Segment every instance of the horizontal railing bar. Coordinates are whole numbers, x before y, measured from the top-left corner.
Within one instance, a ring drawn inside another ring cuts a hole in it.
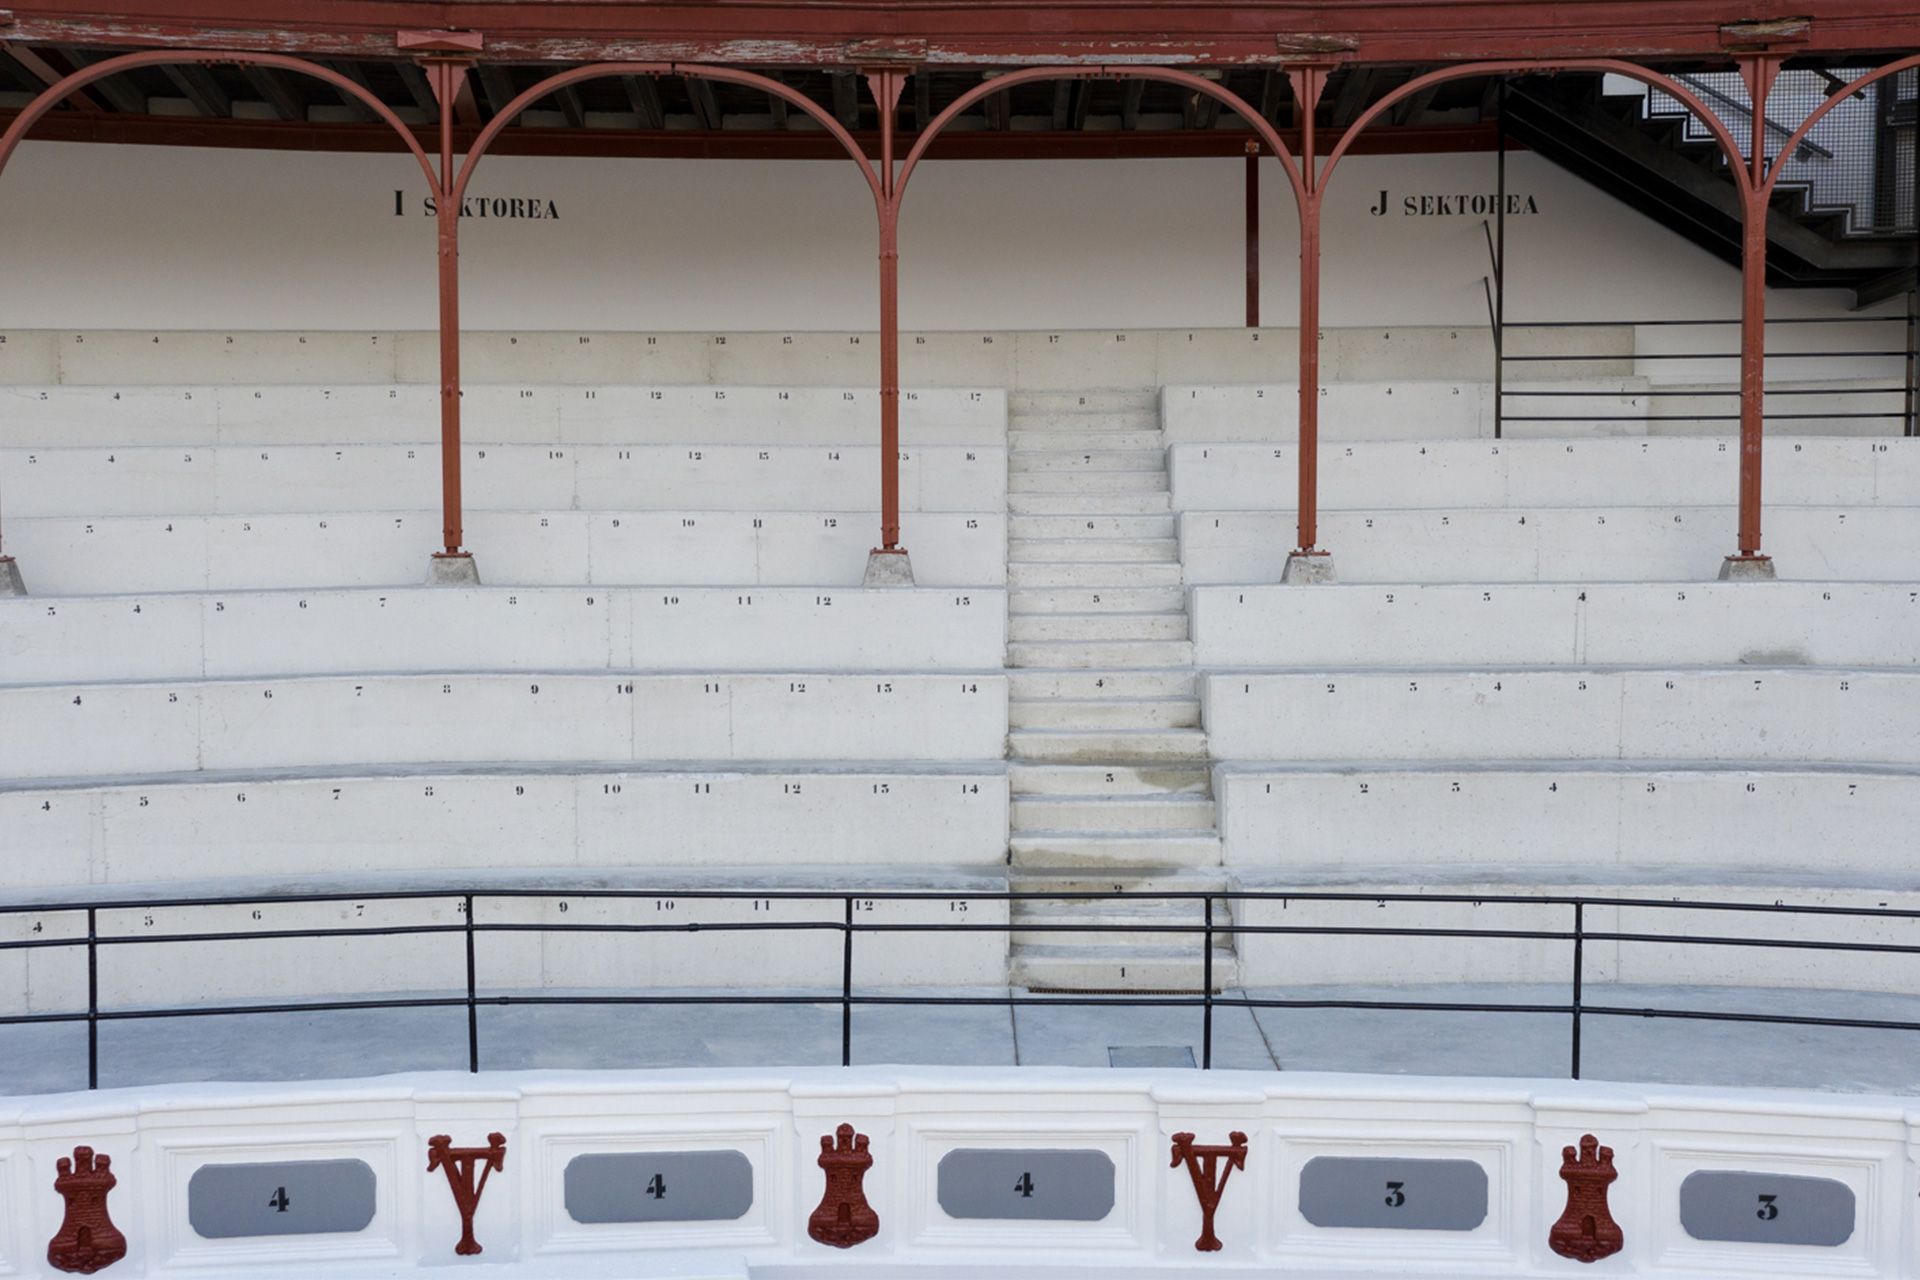
[[[1607,1016],[1745,1022],[1791,1025],[1847,1027],[1872,1029],[1920,1031],[1920,1023],[1890,1020],[1824,1017],[1811,1015],[1742,1013],[1725,1011],[1617,1007],[1582,1004],[1582,1014],[1597,1014]]]
[[[1683,319],[1658,319],[1618,321],[1574,320],[1529,322],[1508,320],[1504,322],[1506,328],[1603,328],[1735,326],[1743,324],[1741,317],[1726,319],[1695,320]],[[1768,325],[1813,324],[1846,324],[1907,323],[1907,316],[1895,315],[1856,317],[1769,317],[1763,322]]]
[[[1671,421],[1692,422],[1741,421],[1740,414],[1549,415],[1523,415],[1503,414],[1504,422],[1662,422]],[[1905,420],[1906,414],[1898,412],[1862,412],[1797,413],[1770,413],[1762,415],[1764,421],[1783,421],[1845,419]]]
[[[1622,354],[1509,354],[1502,352],[1497,359],[1509,362],[1563,362],[1677,360],[1702,359],[1741,359],[1743,352],[1640,353]],[[1764,353],[1765,359],[1821,358],[1837,359],[1883,357],[1904,357],[1907,353],[1902,350],[1847,350],[1843,351],[1781,351]]]
[[[1670,389],[1648,387],[1636,389],[1504,389],[1502,395],[1509,397],[1542,397],[1590,398],[1623,396],[1671,398],[1696,397],[1736,398],[1742,394],[1740,390]],[[1766,397],[1820,395],[1827,396],[1905,394],[1905,387],[1869,388],[1768,388],[1765,392]]]

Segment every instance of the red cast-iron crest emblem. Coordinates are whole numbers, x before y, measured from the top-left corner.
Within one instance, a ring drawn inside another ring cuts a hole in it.
[[[1559,1173],[1568,1188],[1566,1209],[1549,1231],[1548,1246],[1558,1255],[1590,1264],[1618,1252],[1624,1247],[1624,1231],[1611,1217],[1607,1190],[1617,1177],[1611,1148],[1599,1145],[1596,1136],[1589,1134],[1580,1138],[1578,1155],[1573,1145],[1563,1148],[1563,1164]]]
[[[47,1247],[49,1265],[62,1272],[93,1274],[125,1257],[127,1240],[111,1221],[105,1200],[118,1181],[110,1170],[111,1158],[104,1154],[96,1155],[91,1147],[79,1146],[71,1159],[63,1157],[58,1160],[54,1190],[66,1200],[62,1225]]]
[[[874,1237],[879,1229],[879,1217],[864,1195],[863,1178],[874,1162],[867,1135],[856,1133],[853,1125],[842,1123],[833,1136],[822,1136],[818,1164],[825,1173],[825,1190],[821,1202],[808,1219],[808,1234],[814,1241],[837,1248],[850,1248]]]
[[[503,1171],[506,1139],[501,1133],[489,1133],[489,1146],[478,1148],[452,1148],[450,1136],[440,1135],[429,1138],[427,1173],[444,1170],[462,1222],[462,1236],[455,1248],[456,1254],[467,1256],[480,1254],[483,1250],[474,1235],[473,1220],[491,1171]]]
[[[1202,1213],[1202,1232],[1195,1245],[1196,1251],[1218,1251],[1224,1247],[1214,1232],[1215,1214],[1228,1179],[1233,1169],[1244,1170],[1247,1151],[1247,1138],[1244,1133],[1236,1131],[1229,1134],[1231,1145],[1195,1145],[1193,1133],[1173,1134],[1171,1168],[1178,1168],[1184,1162],[1192,1180]]]

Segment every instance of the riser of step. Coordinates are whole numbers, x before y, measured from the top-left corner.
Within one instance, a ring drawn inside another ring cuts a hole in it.
[[[1010,413],[1016,416],[1050,412],[1157,412],[1160,392],[1153,388],[1109,388],[1096,390],[1068,391],[1027,391],[1010,393],[1008,399]]]
[[[1064,991],[1087,990],[1138,991],[1161,990],[1199,990],[1206,972],[1197,953],[1189,957],[1171,949],[1164,952],[1135,948],[1104,950],[1049,945],[1020,948],[1013,953],[1011,964],[1013,985]],[[1216,992],[1238,984],[1238,969],[1231,951],[1216,951],[1213,969],[1213,988]]]
[[[1164,470],[1165,456],[1163,451],[1155,449],[1125,450],[1095,449],[1089,445],[1079,450],[1050,450],[1022,449],[1013,451],[1009,458],[1010,474],[1050,472],[1100,472]]]
[[[1009,886],[1014,892],[1026,894],[1089,894],[1093,897],[1037,897],[1014,902],[1014,911],[1044,911],[1071,908],[1091,911],[1120,910],[1119,900],[1096,895],[1125,892],[1133,894],[1164,895],[1221,892],[1226,891],[1226,874],[1218,868],[1197,867],[1082,869],[1035,869],[1014,867],[1008,873]]]
[[[1109,669],[1009,671],[1010,697],[1016,700],[1054,698],[1090,700],[1109,698],[1168,698],[1197,696],[1198,684],[1195,674],[1190,670],[1149,668],[1131,671],[1118,671]]]
[[[1154,587],[1150,588],[1064,589],[1022,589],[1009,592],[1009,613],[1016,616],[1067,613],[1113,612],[1117,613],[1181,611],[1185,610],[1185,590],[1180,587]]]
[[[1176,868],[1208,868],[1220,866],[1220,839],[1209,831],[1157,832],[1146,834],[1091,834],[1075,832],[1021,831],[1010,836],[1011,865],[1017,868],[1096,871],[1101,873],[1129,869],[1149,871]]]
[[[1141,613],[1037,614],[1013,614],[1008,619],[1008,637],[1013,642],[1080,641],[1115,641],[1184,640],[1188,638],[1188,618],[1184,612]]]
[[[1133,539],[1109,538],[1105,539],[1033,539],[1013,540],[1008,543],[1008,563],[1152,562],[1157,563],[1178,563],[1180,546],[1176,538]]]
[[[1081,669],[1110,668],[1119,669],[1192,666],[1192,641],[1162,641],[1058,642],[1017,642],[1008,646],[1008,664],[1015,667]]]
[[[1022,411],[1009,413],[1009,429],[1022,431],[1093,430],[1122,430],[1133,431],[1156,430],[1161,426],[1158,408],[1129,408],[1109,410]]]
[[[1176,518],[1170,514],[1119,515],[1011,516],[1008,525],[1009,538],[1021,540],[1074,538],[1090,540],[1114,538],[1149,539],[1169,539],[1177,536]]]
[[[1215,803],[1210,797],[1178,795],[1124,798],[1059,796],[1014,797],[1010,807],[1012,830],[1017,833],[1057,833],[1135,835],[1172,831],[1185,833],[1210,829],[1215,819]]]
[[[1074,562],[1008,563],[1008,584],[1013,587],[1049,587],[1130,588],[1179,586],[1182,582],[1182,566],[1177,562],[1108,561],[1104,562]]]
[[[1164,434],[1158,430],[1125,430],[1090,427],[1081,429],[1037,430],[1010,430],[1008,440],[1009,447],[1015,456],[1027,450],[1164,450]]]
[[[1204,934],[1196,922],[1193,933],[1130,929],[1127,921],[1115,921],[1113,928],[1080,930],[1014,927],[1009,939],[1015,948],[1065,946],[1110,949],[1117,953],[1176,952],[1184,946],[1191,946],[1194,966],[1199,967]],[[1216,958],[1230,954],[1230,935],[1222,934],[1215,937]],[[1106,924],[1104,918],[1097,917],[1077,921],[1067,917],[1045,923],[1073,924]],[[1154,925],[1171,922],[1151,921]]]
[[[1115,515],[1167,513],[1171,511],[1170,492],[1100,493],[1091,494],[1047,492],[1027,493],[1014,491],[1008,497],[1009,515]]]
[[[1202,721],[1199,699],[1174,698],[1145,700],[1113,699],[1070,701],[1047,699],[1009,701],[1009,725],[1011,729],[1126,730],[1145,730],[1165,728],[1197,729]]]
[[[1014,763],[1009,768],[1009,783],[1014,796],[1066,795],[1123,797],[1157,795],[1211,795],[1210,770],[1200,766],[1162,766],[1158,767],[1029,765]]]
[[[1009,472],[1008,481],[1009,493],[1049,493],[1067,495],[1083,495],[1103,493],[1139,493],[1166,492],[1170,485],[1165,470],[1119,470],[1105,471],[1081,470],[1069,471]]]

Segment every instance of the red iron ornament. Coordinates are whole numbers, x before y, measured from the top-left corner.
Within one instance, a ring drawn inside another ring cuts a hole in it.
[[[473,1220],[491,1171],[503,1171],[506,1139],[501,1133],[488,1134],[490,1146],[482,1148],[451,1148],[451,1136],[441,1135],[429,1138],[427,1173],[444,1170],[462,1221],[462,1237],[455,1249],[456,1254],[464,1256],[479,1255],[483,1250],[473,1234]]]
[[[1549,1231],[1548,1245],[1556,1254],[1585,1263],[1593,1263],[1623,1250],[1625,1234],[1612,1217],[1608,1203],[1608,1186],[1617,1179],[1612,1148],[1599,1145],[1596,1136],[1589,1134],[1580,1138],[1578,1156],[1573,1146],[1564,1147],[1560,1177],[1568,1184],[1567,1208]]]
[[[1193,1133],[1174,1134],[1172,1138],[1172,1168],[1179,1168],[1184,1161],[1192,1180],[1202,1213],[1202,1232],[1195,1244],[1196,1251],[1220,1251],[1224,1246],[1214,1232],[1215,1213],[1233,1168],[1244,1170],[1247,1151],[1247,1135],[1236,1130],[1229,1134],[1231,1145],[1195,1145]]]
[[[47,1247],[49,1265],[62,1272],[92,1274],[124,1258],[128,1241],[110,1220],[106,1199],[118,1180],[110,1171],[111,1158],[104,1154],[96,1155],[91,1147],[76,1147],[72,1158],[59,1158],[54,1188],[66,1201],[62,1225]]]
[[[814,1241],[845,1250],[873,1238],[879,1230],[879,1216],[864,1197],[863,1178],[874,1162],[867,1135],[857,1134],[851,1124],[842,1123],[833,1136],[822,1136],[818,1163],[827,1177],[822,1201],[809,1217],[808,1234]]]

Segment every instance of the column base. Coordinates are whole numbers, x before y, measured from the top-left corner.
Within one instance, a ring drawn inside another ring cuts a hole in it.
[[[1757,555],[1730,555],[1724,559],[1718,574],[1718,581],[1771,581],[1776,579],[1775,568],[1770,556]]]
[[[1333,560],[1327,551],[1311,550],[1296,550],[1289,554],[1281,578],[1282,584],[1330,584],[1336,581]]]
[[[0,598],[17,597],[25,597],[27,593],[21,573],[14,558],[10,556],[0,557]]]
[[[874,549],[870,552],[863,580],[863,587],[914,586],[915,582],[908,554],[904,548]]]
[[[481,582],[476,563],[471,553],[435,553],[432,557],[427,581],[429,586],[480,586]]]

